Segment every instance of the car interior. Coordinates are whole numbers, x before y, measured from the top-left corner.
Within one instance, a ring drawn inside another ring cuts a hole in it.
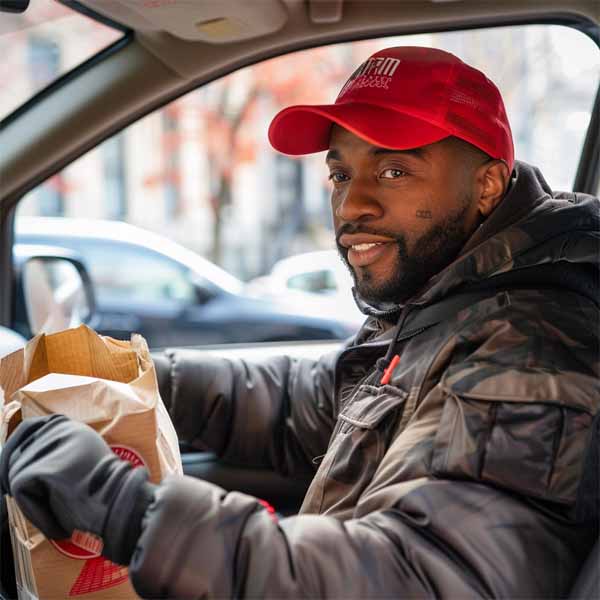
[[[596,0],[271,0],[203,0],[199,3],[174,0],[58,0],[62,6],[119,31],[116,41],[43,88],[0,121],[0,325],[14,332],[16,321],[24,319],[22,259],[13,257],[15,215],[22,197],[116,133],[189,92],[253,64],[306,49],[347,42],[435,32],[459,32],[518,25],[554,25],[574,29],[593,42],[596,53],[600,48],[600,3]],[[199,452],[182,441],[184,472],[208,480],[225,488],[241,490],[267,500],[283,515],[296,513],[309,482],[288,480],[275,473],[223,463],[213,454]],[[600,93],[597,78],[590,81],[593,102],[582,133],[580,149],[557,146],[565,155],[579,152],[571,190],[596,195],[600,192]],[[314,356],[338,346],[339,342],[293,342],[260,344],[252,343],[196,348],[196,352],[246,357],[250,360],[279,353]],[[572,598],[598,598],[600,551],[597,543],[572,592]],[[0,594],[10,598],[15,586],[3,566]],[[169,365],[162,348],[152,348],[159,375]],[[0,562],[4,563],[8,548],[2,543]],[[140,152],[151,156],[153,148],[140,148]],[[83,269],[77,256],[72,257],[79,270]],[[91,284],[83,273],[88,296]],[[93,326],[93,309],[88,322]]]

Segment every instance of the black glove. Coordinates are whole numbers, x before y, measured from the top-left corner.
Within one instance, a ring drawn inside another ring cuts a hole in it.
[[[9,438],[0,455],[0,493],[12,495],[26,517],[47,537],[53,539],[65,539],[70,537],[74,529],[93,533],[102,537],[104,544],[102,553],[106,558],[123,565],[128,565],[140,534],[142,517],[153,498],[155,487],[147,482],[148,474],[145,468],[133,468],[131,464],[118,458],[99,435],[88,426],[68,419],[62,415],[26,419]]]

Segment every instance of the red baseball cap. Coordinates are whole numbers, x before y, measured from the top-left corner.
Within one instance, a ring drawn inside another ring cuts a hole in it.
[[[438,49],[406,46],[384,49],[374,54],[352,74],[340,92],[334,104],[292,106],[282,110],[274,118],[269,128],[269,140],[275,149],[285,154],[299,155],[328,150],[331,125],[336,123],[373,145],[397,150],[413,148],[433,143],[449,136],[461,138],[479,148],[494,158],[503,160],[512,172],[514,161],[514,151],[511,129],[499,89],[480,71],[468,65],[452,54]]]

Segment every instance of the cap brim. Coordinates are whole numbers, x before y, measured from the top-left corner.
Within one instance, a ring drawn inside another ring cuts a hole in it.
[[[274,118],[269,128],[268,135],[271,145],[280,152],[291,155],[299,155],[319,152],[329,148],[330,129],[334,122],[373,145],[398,150],[420,147],[448,137],[451,133],[426,121],[390,108],[364,103],[345,103],[330,105],[301,105],[289,107],[279,112]]]

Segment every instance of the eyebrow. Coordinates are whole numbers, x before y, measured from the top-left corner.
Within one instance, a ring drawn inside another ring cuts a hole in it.
[[[377,147],[374,147],[369,150],[369,153],[375,156],[389,154],[401,154],[422,159],[426,158],[427,152],[424,148],[420,147],[400,150]],[[341,160],[341,155],[339,151],[335,149],[328,150],[325,160],[326,163],[332,160]]]
[[[423,158],[427,155],[427,151],[421,147],[399,150],[383,148],[375,148],[369,152],[374,155],[389,154],[404,154],[410,156],[414,156],[418,158]]]
[[[334,149],[330,149],[327,153],[325,160],[326,163],[332,160],[341,160],[340,152]]]

